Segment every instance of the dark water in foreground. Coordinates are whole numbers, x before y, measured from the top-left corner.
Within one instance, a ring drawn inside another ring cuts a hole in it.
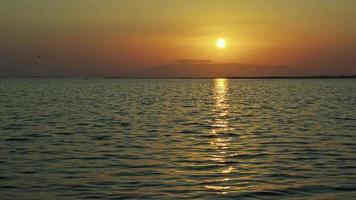
[[[126,198],[141,199],[333,199],[356,199],[356,80],[228,80],[222,79],[206,80],[105,80],[14,79],[0,81],[0,199],[122,199]]]

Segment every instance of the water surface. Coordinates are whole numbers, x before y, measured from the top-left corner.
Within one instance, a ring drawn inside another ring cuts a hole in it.
[[[239,80],[217,79],[194,80],[184,79],[96,79],[92,80],[70,79],[2,79],[0,85],[0,199],[185,199],[356,199],[356,79],[274,80]]]

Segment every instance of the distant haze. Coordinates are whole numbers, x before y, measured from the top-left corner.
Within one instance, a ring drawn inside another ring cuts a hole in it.
[[[103,1],[93,0],[2,0],[0,5],[0,77],[35,76],[173,76],[181,77],[188,76],[261,76],[340,75],[349,75],[356,74],[356,1],[352,0],[268,0],[233,0],[196,0],[192,1],[172,0],[122,0],[118,1],[108,0]],[[225,49],[218,49],[215,45],[216,38],[225,38],[227,45]]]
[[[294,75],[292,76],[303,76],[310,73],[296,69],[286,66],[267,66],[259,65],[239,64],[235,63],[223,64],[216,63],[206,64],[203,63],[199,64],[191,63],[191,64],[186,63],[184,64],[176,64],[160,66],[137,72],[129,75],[135,76],[154,77],[257,77],[286,76]]]

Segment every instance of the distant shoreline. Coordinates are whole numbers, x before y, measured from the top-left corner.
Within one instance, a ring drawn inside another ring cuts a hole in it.
[[[356,75],[341,75],[339,76],[270,76],[262,77],[258,76],[254,77],[146,77],[124,76],[118,76],[96,77],[89,77],[91,76],[85,77],[81,76],[75,77],[68,77],[62,76],[64,77],[58,76],[59,77],[53,76],[26,76],[20,77],[22,76],[16,77],[0,77],[0,79],[27,79],[25,78],[32,79],[215,79],[219,78],[230,79],[352,79],[356,78]]]
[[[259,76],[253,77],[129,77],[113,76],[105,77],[103,78],[110,79],[215,79],[219,78],[230,79],[345,79],[356,78],[356,75],[351,75],[347,76],[277,76],[257,77]]]

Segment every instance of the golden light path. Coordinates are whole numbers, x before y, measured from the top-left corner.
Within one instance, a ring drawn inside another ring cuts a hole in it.
[[[221,164],[227,163],[227,157],[230,156],[227,150],[229,147],[231,138],[226,136],[231,130],[228,123],[229,111],[230,107],[228,101],[228,79],[219,78],[214,80],[213,95],[215,102],[214,112],[215,114],[213,125],[214,127],[210,134],[215,134],[216,136],[210,143],[215,150],[212,154],[211,161]],[[229,180],[229,174],[236,170],[232,165],[227,164],[217,173],[221,174],[221,178],[216,181],[220,182],[224,182]],[[208,189],[213,190],[220,194],[227,194],[231,188],[230,186],[212,185],[205,185],[204,187]],[[218,136],[221,135],[221,137]]]
[[[227,95],[228,91],[228,81],[229,80],[220,78],[214,80],[214,90],[213,92],[215,101],[215,105],[214,112],[216,116],[215,118],[215,122],[214,127],[217,127],[213,131],[214,134],[221,132],[228,131],[228,125],[227,116],[229,113],[229,107]]]

